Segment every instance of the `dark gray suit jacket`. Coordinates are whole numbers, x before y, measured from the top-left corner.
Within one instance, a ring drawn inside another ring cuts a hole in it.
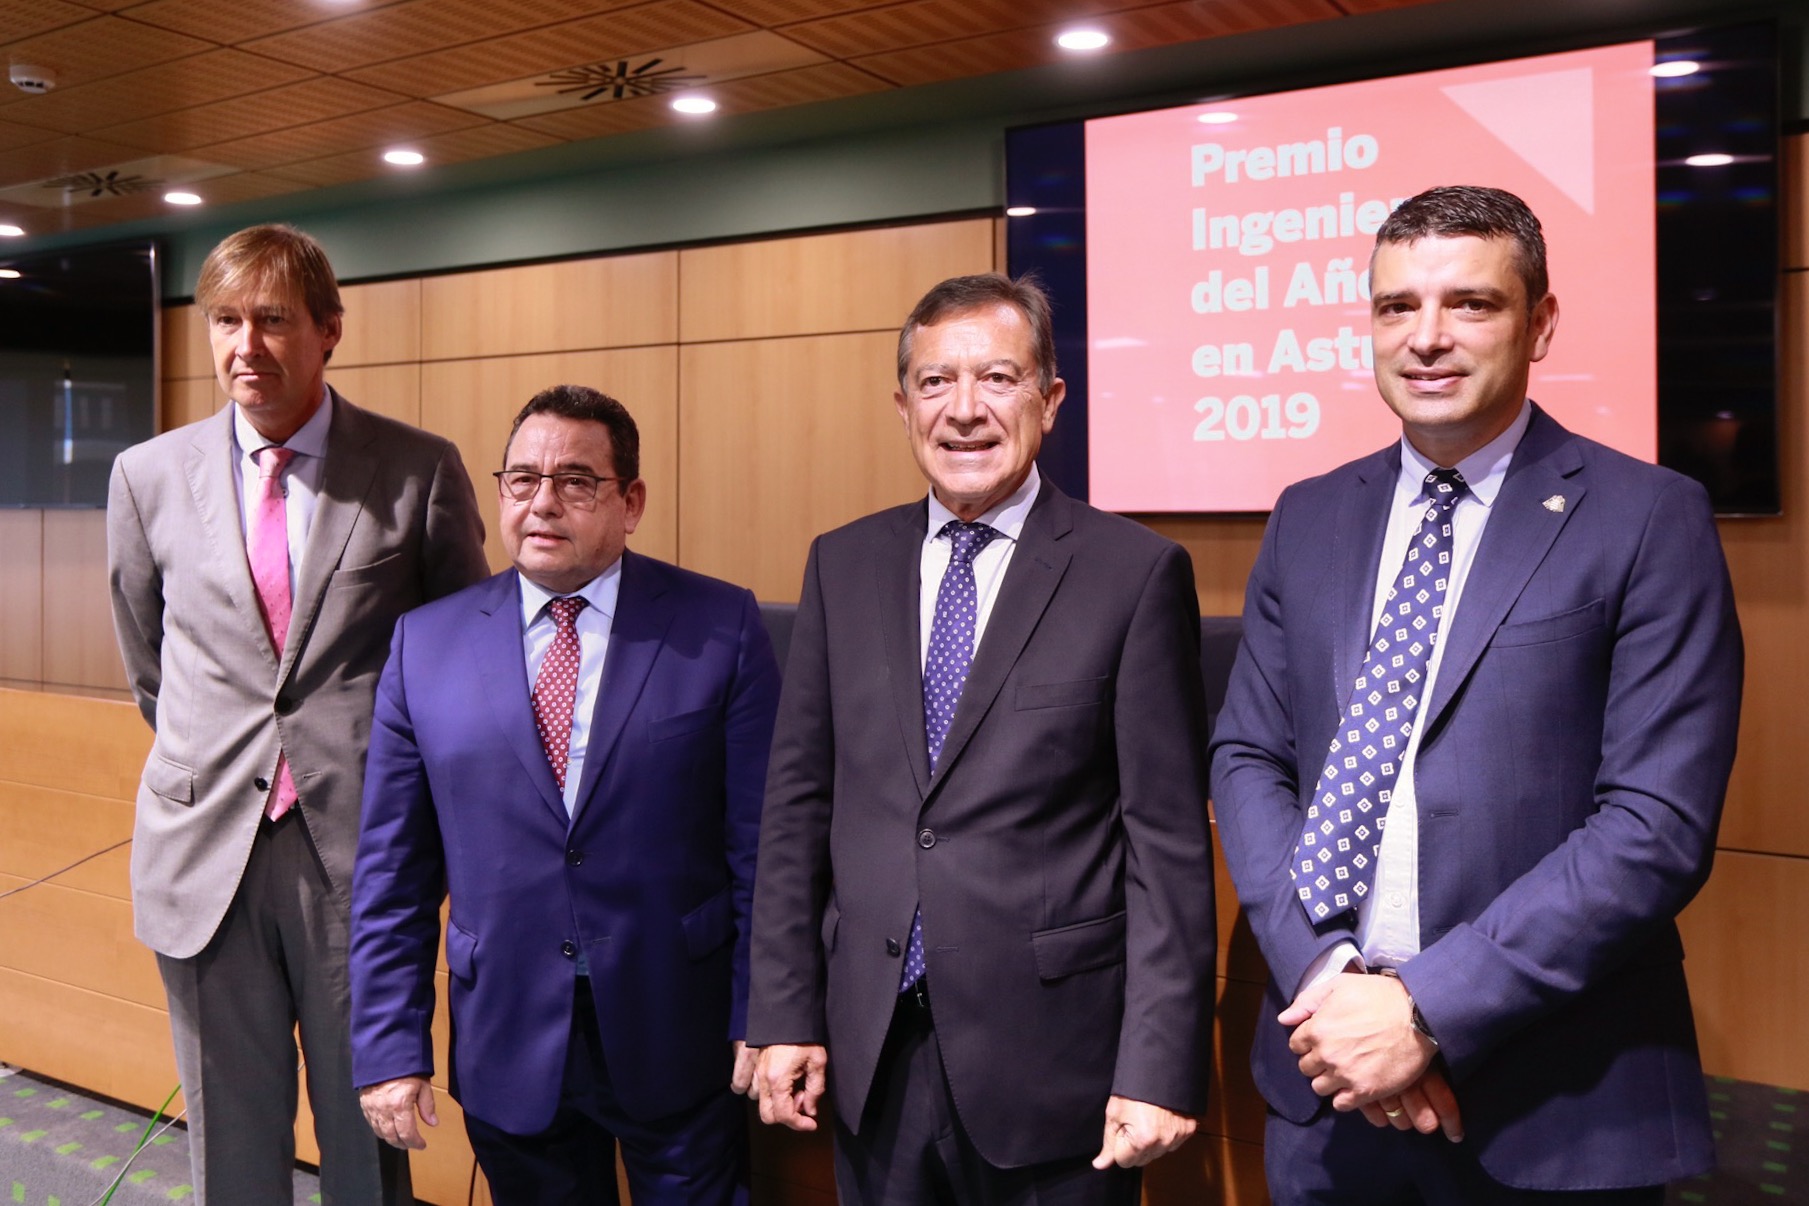
[[[919,568],[927,518],[924,501],[875,514],[819,538],[811,551],[784,684],[763,820],[756,893],[749,1042],[827,1043],[833,1100],[840,1119],[857,1131],[893,1006],[913,913],[921,900],[931,998],[948,1079],[965,1129],[988,1162],[1006,1168],[1096,1152],[1111,1093],[1194,1113],[1203,1107],[1208,1074],[1215,945],[1195,587],[1186,551],[1142,527],[1070,500],[1044,480],[993,607],[934,776],[927,767],[919,629]]]

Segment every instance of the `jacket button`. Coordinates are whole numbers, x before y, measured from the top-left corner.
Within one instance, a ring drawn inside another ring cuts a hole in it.
[[[566,850],[566,860],[568,864],[575,867],[581,864],[583,860],[583,851],[574,848]]]
[[[933,847],[937,841],[937,836],[932,829],[924,828],[917,835],[917,842],[920,847],[927,850]]]
[[[894,957],[900,956],[901,948],[899,942],[895,939],[891,938],[887,938],[885,942],[885,947],[888,955]]]
[[[254,780],[254,788],[260,792],[269,792],[271,784],[269,780],[263,777],[259,777]]]
[[[562,955],[568,958],[575,958],[577,953],[577,947],[575,943],[569,940],[561,942],[560,950]]]
[[[296,708],[296,700],[286,695],[280,695],[275,702],[275,713],[282,716],[290,715]]]

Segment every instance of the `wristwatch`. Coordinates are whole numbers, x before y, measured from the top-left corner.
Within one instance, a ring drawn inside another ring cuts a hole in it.
[[[1419,1006],[1402,983],[1403,992],[1407,992],[1410,1009],[1410,1024],[1413,1030],[1424,1037],[1436,1050],[1439,1046],[1439,1041],[1432,1032]],[[1373,968],[1375,973],[1398,981],[1401,979],[1397,969],[1392,967]]]

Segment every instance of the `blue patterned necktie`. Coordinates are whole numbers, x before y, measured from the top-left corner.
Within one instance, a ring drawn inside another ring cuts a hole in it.
[[[972,662],[977,622],[977,590],[973,560],[999,532],[988,525],[950,520],[937,534],[952,541],[950,560],[938,590],[923,677],[923,697],[929,768],[934,773]],[[901,993],[910,989],[925,972],[921,906],[914,916],[899,987]]]
[[[1426,476],[1423,490],[1432,499],[1410,543],[1400,571],[1389,594],[1340,727],[1332,740],[1315,799],[1309,806],[1291,870],[1297,893],[1311,921],[1317,925],[1353,909],[1368,893],[1394,787],[1415,723],[1446,597],[1453,547],[1453,511],[1468,487],[1456,469],[1436,469]]]

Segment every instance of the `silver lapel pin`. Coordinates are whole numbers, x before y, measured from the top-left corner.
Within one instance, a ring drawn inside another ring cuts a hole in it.
[[[1543,501],[1542,505],[1549,511],[1556,513],[1561,513],[1565,510],[1566,500],[1562,495],[1554,494]]]

